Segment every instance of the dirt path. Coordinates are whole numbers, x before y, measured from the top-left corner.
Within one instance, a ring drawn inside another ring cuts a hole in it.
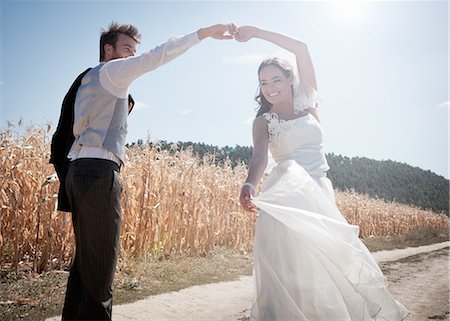
[[[399,250],[375,252],[374,254],[389,281],[391,293],[410,310],[410,314],[405,321],[449,320],[449,290],[448,277],[449,269],[448,258],[450,241],[429,246]],[[158,295],[130,304],[114,306],[113,311],[113,321],[137,320],[142,321],[231,321],[245,320],[249,315],[251,305],[253,289],[253,281],[251,276],[245,276],[236,281],[197,286],[174,292]],[[60,320],[59,316],[45,320],[50,321]]]
[[[394,262],[382,263],[380,265],[389,281],[391,292],[396,299],[404,304],[411,312],[408,316],[405,321],[450,320],[449,308],[449,247],[443,249],[408,257]]]

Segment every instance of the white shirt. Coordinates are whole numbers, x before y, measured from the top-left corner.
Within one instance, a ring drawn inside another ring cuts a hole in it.
[[[128,98],[128,89],[133,81],[145,73],[154,70],[160,66],[165,64],[184,53],[191,47],[199,43],[199,39],[196,31],[185,36],[171,38],[166,42],[140,55],[111,60],[107,62],[103,62],[99,72],[100,82],[101,86],[112,95],[119,98]],[[97,158],[106,159],[114,161],[119,165],[122,163],[119,157],[107,149],[102,147],[93,147],[82,145],[73,146],[68,156],[69,159],[74,160],[80,158]]]

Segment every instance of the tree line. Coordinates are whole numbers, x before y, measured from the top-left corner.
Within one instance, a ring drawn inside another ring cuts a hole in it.
[[[419,207],[423,209],[430,209],[438,213],[442,212],[449,216],[449,180],[428,170],[424,170],[407,164],[389,160],[375,160],[364,157],[355,157],[351,158],[330,153],[326,155],[330,168],[327,175],[333,183],[334,187],[342,191],[350,190],[373,197]],[[201,159],[207,155],[211,156],[214,162],[219,165],[229,162],[233,167],[243,163],[248,166],[252,156],[252,147],[238,145],[219,147],[202,143],[186,142],[179,142],[175,143],[164,141],[144,143],[141,139],[129,146],[137,145],[142,147],[146,144],[151,147],[156,145],[163,150],[170,150],[174,151],[191,149],[193,154]]]

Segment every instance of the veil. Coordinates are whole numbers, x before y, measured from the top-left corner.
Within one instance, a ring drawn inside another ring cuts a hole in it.
[[[293,105],[295,113],[297,114],[309,108],[313,108],[317,109],[320,101],[321,100],[317,90],[311,86],[307,80],[298,72],[298,67],[296,62],[296,58],[294,54],[286,50],[280,50],[270,55],[270,57],[278,57],[285,60],[292,66],[294,82],[293,85]]]
[[[308,82],[302,75],[298,73],[298,70],[295,63],[294,68],[294,73],[293,96],[293,102],[294,112],[298,114],[308,108],[312,108],[317,109],[320,101],[320,97],[316,89],[311,86]]]

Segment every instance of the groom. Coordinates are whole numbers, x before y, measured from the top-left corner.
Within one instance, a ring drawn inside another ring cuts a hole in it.
[[[100,34],[100,64],[88,71],[82,78],[75,96],[73,131],[75,140],[67,156],[71,160],[66,177],[67,196],[72,212],[72,218],[76,243],[76,254],[70,272],[62,316],[62,320],[111,320],[113,295],[112,286],[118,253],[121,218],[121,182],[119,173],[125,158],[125,142],[127,130],[128,98],[128,89],[132,82],[145,73],[153,70],[179,56],[205,38],[210,37],[217,39],[232,39],[235,26],[219,24],[204,28],[182,37],[172,38],[165,43],[136,57],[136,47],[140,41],[140,34],[135,26],[113,23]]]

